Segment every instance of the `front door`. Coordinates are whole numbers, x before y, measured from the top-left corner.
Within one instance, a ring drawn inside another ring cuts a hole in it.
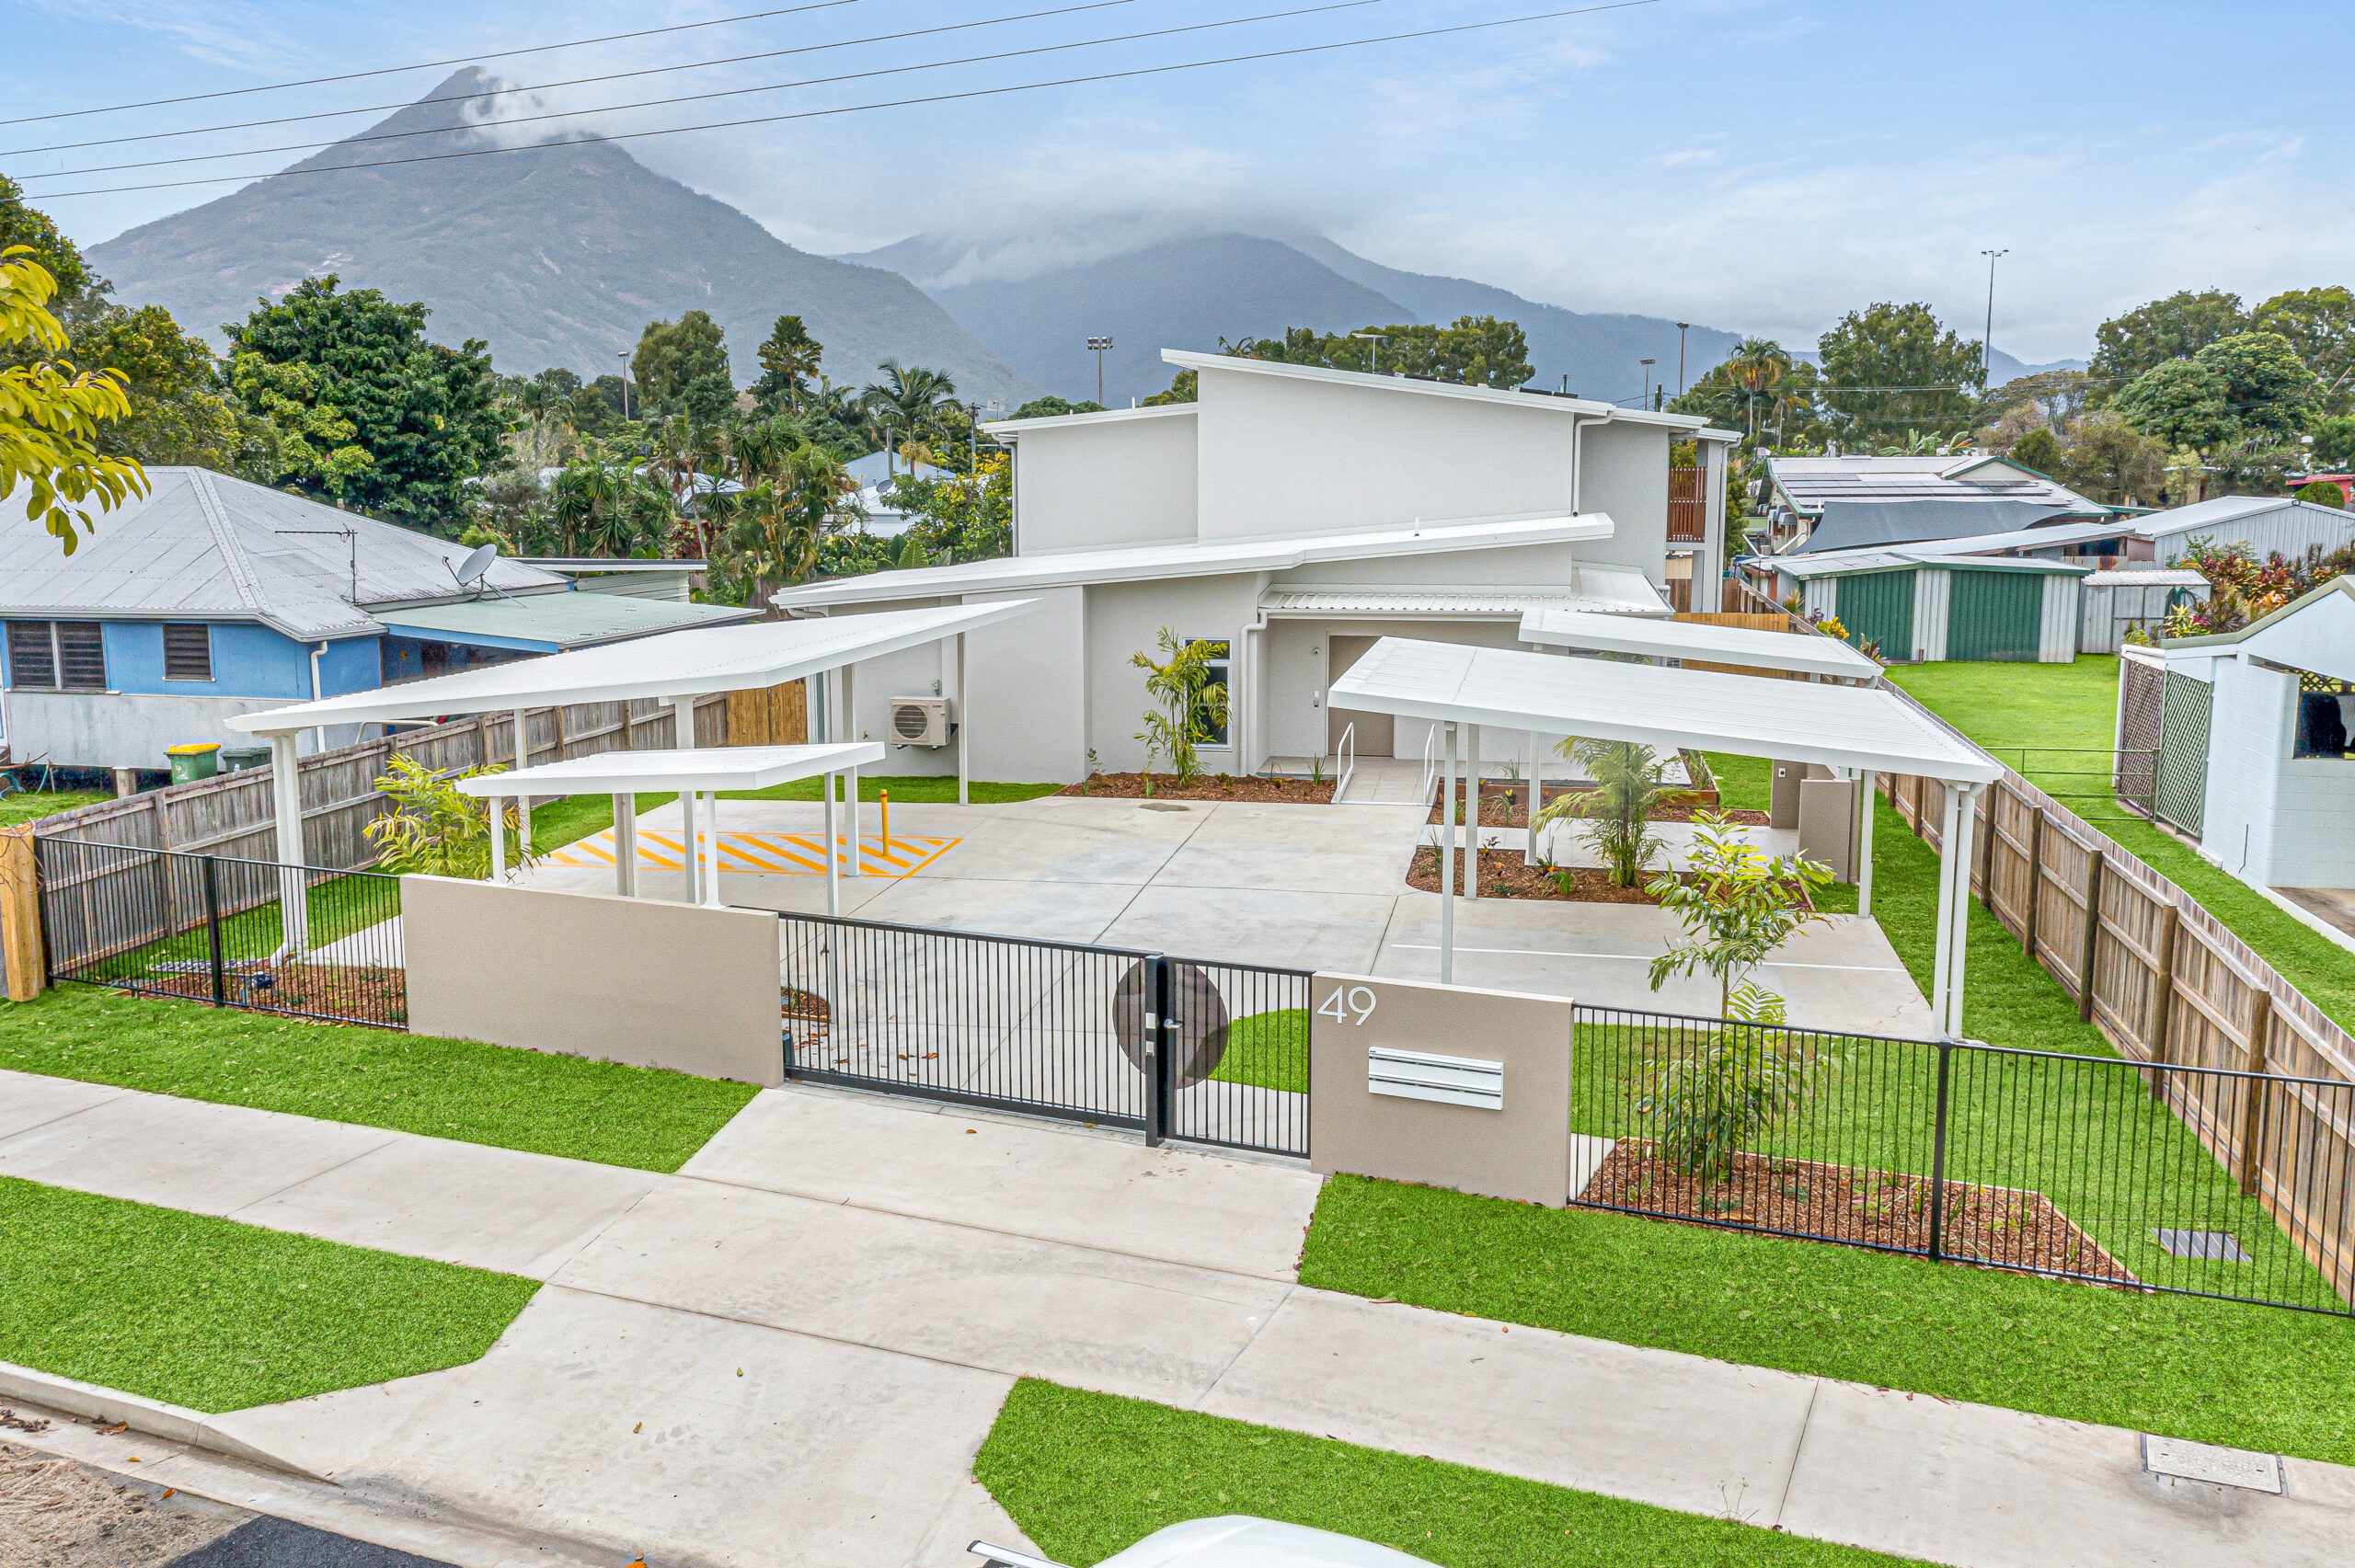
[[[1338,755],[1344,730],[1354,723],[1353,752],[1358,757],[1392,757],[1395,752],[1395,715],[1328,709],[1327,754]],[[1342,675],[1380,639],[1370,635],[1328,635],[1327,639],[1327,686]]]

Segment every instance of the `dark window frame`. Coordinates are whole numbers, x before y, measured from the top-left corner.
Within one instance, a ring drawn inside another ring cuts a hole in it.
[[[8,624],[9,684],[13,690],[90,693],[110,691],[102,623],[94,621],[12,621]],[[24,657],[29,644],[36,652],[45,640],[48,681],[29,683],[24,678]],[[95,662],[96,682],[75,677],[77,671],[86,677]]]
[[[168,681],[212,683],[215,679],[211,633],[213,629],[209,623],[167,623],[162,625],[163,655],[163,679]],[[182,638],[182,646],[178,652],[178,664],[176,669],[175,634]],[[201,662],[201,673],[192,674],[181,672]],[[194,643],[198,658],[192,661],[189,657],[190,641]]]
[[[53,691],[58,690],[53,623],[42,621],[8,621],[6,634],[10,689],[29,691]],[[28,679],[27,668],[28,655],[39,661],[45,679]]]

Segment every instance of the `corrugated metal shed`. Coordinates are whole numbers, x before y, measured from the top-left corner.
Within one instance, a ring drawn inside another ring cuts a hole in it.
[[[2155,569],[2097,572],[2084,579],[2080,600],[2078,650],[2086,653],[2117,653],[2124,645],[2125,631],[2135,626],[2155,636],[2163,625],[2167,612],[2177,603],[2204,602],[2210,595],[2210,585],[2199,572],[2187,570]]]
[[[383,624],[360,605],[448,599],[461,591],[453,569],[469,552],[456,544],[196,467],[149,467],[150,493],[98,518],[70,557],[47,533],[20,526],[0,532],[0,618],[258,621],[303,642],[380,635]],[[563,590],[563,578],[502,559],[488,573],[489,584],[510,593]]]
[[[2329,553],[2355,543],[2355,513],[2281,497],[2233,497],[2153,513],[2137,521],[2142,532],[2156,540],[2161,562],[2178,560],[2194,538],[2205,537],[2221,545],[2246,542],[2260,559],[2273,552],[2296,559],[2315,545]]]

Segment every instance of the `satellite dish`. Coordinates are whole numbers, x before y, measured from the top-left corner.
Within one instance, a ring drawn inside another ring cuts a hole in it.
[[[478,584],[489,568],[500,558],[496,544],[486,544],[474,549],[455,569],[454,575],[461,585],[471,586]]]

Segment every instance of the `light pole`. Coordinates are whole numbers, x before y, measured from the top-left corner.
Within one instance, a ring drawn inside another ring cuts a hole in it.
[[[623,416],[626,423],[629,418],[629,383],[627,371],[628,350],[625,349],[617,352],[617,360],[620,363],[620,379],[624,402]]]
[[[1638,407],[1649,408],[1651,397],[1651,389],[1650,375],[1651,368],[1656,362],[1655,359],[1647,358],[1639,360],[1639,363],[1644,369],[1644,388]]]
[[[1679,363],[1679,397],[1683,396],[1686,389],[1686,334],[1692,323],[1682,321],[1676,323],[1680,335]]]
[[[1105,383],[1104,354],[1114,347],[1114,338],[1109,335],[1100,337],[1091,336],[1086,340],[1087,349],[1097,356],[1098,385],[1098,396],[1097,401],[1100,407],[1105,406]]]
[[[2008,248],[1982,250],[1982,254],[1989,258],[1989,277],[1985,325],[1982,338],[1982,394],[1987,392],[1990,374],[1993,300],[1996,259],[2008,254]]]
[[[1370,373],[1379,374],[1379,348],[1381,342],[1386,340],[1387,335],[1369,332],[1358,332],[1350,335],[1353,339],[1369,340],[1373,343]]]

